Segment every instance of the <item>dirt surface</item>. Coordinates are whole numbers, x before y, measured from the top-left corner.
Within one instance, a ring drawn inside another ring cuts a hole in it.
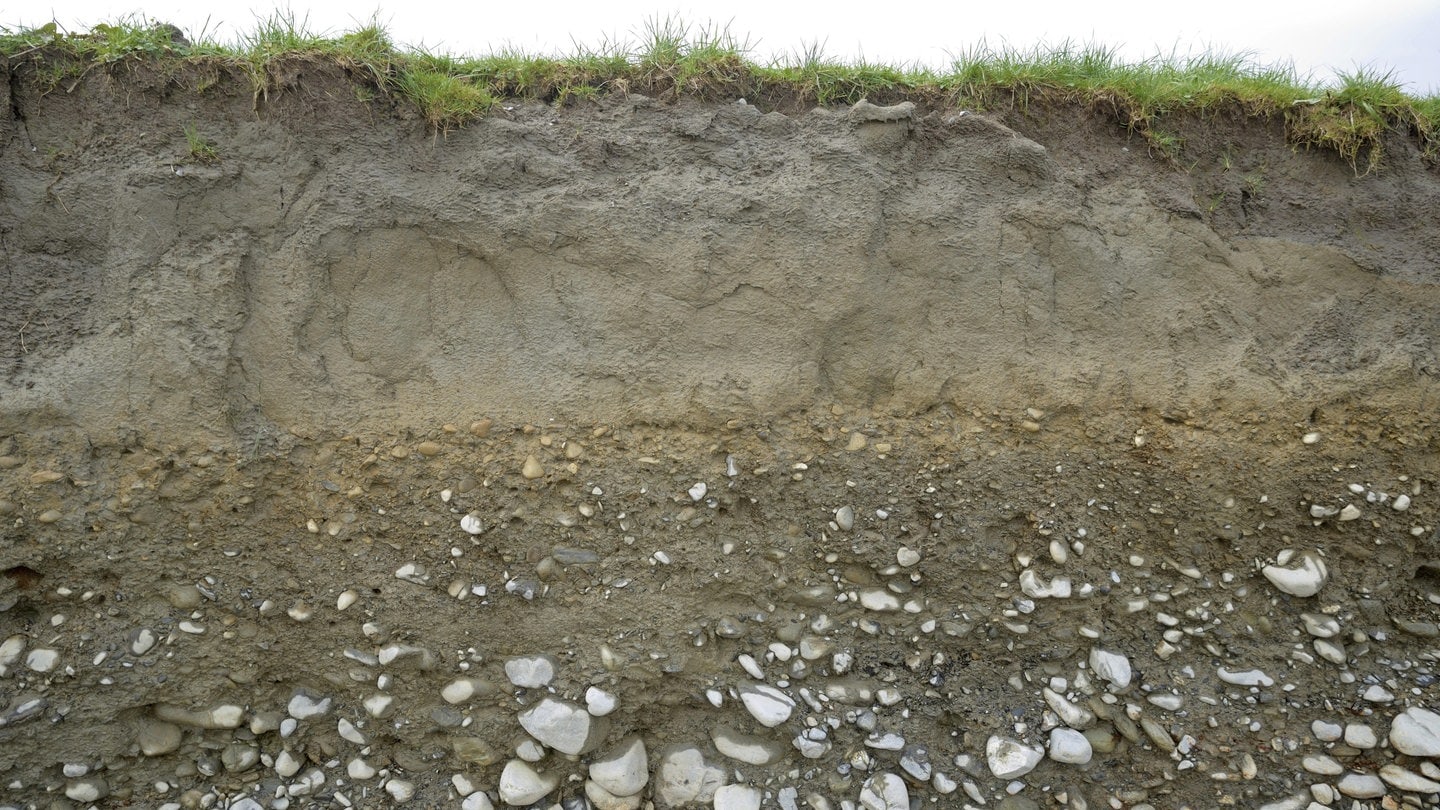
[[[630,807],[1270,807],[1435,806],[1440,780],[1436,685],[1440,551],[1436,526],[1440,175],[1396,134],[1381,171],[1361,178],[1335,157],[1289,149],[1278,126],[1224,118],[1173,122],[1184,147],[1167,159],[1091,110],[785,109],[626,97],[563,109],[520,103],[445,135],[327,66],[299,62],[267,98],[234,76],[98,70],[46,93],[30,66],[7,74],[0,197],[0,802],[2,807]],[[186,124],[215,145],[218,163],[189,156]],[[633,792],[605,764],[644,776]]]

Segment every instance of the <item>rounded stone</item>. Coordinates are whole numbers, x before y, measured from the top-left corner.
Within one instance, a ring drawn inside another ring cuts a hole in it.
[[[558,784],[560,777],[556,774],[541,774],[523,760],[514,759],[508,762],[502,772],[499,784],[499,794],[503,803],[518,806],[528,806],[537,802],[553,791]]]
[[[1058,727],[1051,730],[1049,744],[1049,757],[1055,761],[1070,764],[1078,764],[1082,765],[1090,762],[1093,752],[1090,742],[1085,735],[1072,729]]]

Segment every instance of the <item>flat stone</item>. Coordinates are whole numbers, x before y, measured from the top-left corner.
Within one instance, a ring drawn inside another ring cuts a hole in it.
[[[1301,764],[1303,769],[1310,773],[1326,776],[1334,776],[1343,772],[1343,766],[1332,757],[1325,755],[1311,755],[1303,758]]]
[[[580,706],[551,697],[547,697],[519,715],[520,725],[533,737],[544,745],[570,755],[577,755],[591,749],[603,736],[603,724]]]
[[[287,705],[287,711],[290,716],[298,720],[303,720],[328,714],[333,701],[329,697],[317,698],[302,690],[295,693]]]
[[[143,656],[156,646],[159,637],[151,630],[147,628],[141,628],[132,632],[129,638],[129,652],[135,656]]]
[[[931,779],[933,772],[932,765],[930,761],[928,748],[920,745],[913,745],[903,749],[899,762],[902,771],[917,783],[923,783]]]
[[[1286,549],[1277,556],[1277,564],[1263,567],[1262,573],[1279,591],[1298,597],[1310,597],[1318,593],[1328,580],[1328,569],[1317,551],[1296,552],[1292,549]]]
[[[866,810],[909,810],[910,802],[907,786],[902,778],[892,773],[884,772],[871,776],[863,783],[860,794],[860,806]]]
[[[1096,648],[1092,648],[1089,657],[1089,664],[1096,677],[1111,683],[1118,689],[1128,688],[1132,677],[1132,669],[1127,657],[1121,654],[1110,652]]]
[[[1381,767],[1378,772],[1381,779],[1397,789],[1402,791],[1427,795],[1440,793],[1440,781],[1432,780],[1408,770],[1398,765],[1392,763]]]
[[[362,758],[356,757],[347,764],[347,774],[351,779],[358,780],[367,780],[372,778],[376,775],[377,770]]]
[[[392,778],[384,784],[384,789],[394,803],[399,804],[406,804],[414,797],[415,785],[407,780]]]
[[[728,780],[725,771],[708,765],[700,751],[690,747],[670,749],[660,758],[655,777],[654,796],[660,808],[677,808],[693,803],[704,803],[711,802],[719,788],[726,784]]]
[[[46,648],[33,648],[26,656],[26,666],[34,672],[45,674],[54,670],[59,660],[59,654],[57,650]]]
[[[792,744],[801,754],[805,759],[817,759],[829,752],[832,746],[822,728],[810,728],[802,732],[792,740]]]
[[[1376,747],[1378,739],[1373,729],[1367,725],[1352,723],[1345,727],[1343,738],[1346,745],[1359,749],[1370,749]]]
[[[566,566],[591,564],[599,562],[602,557],[597,552],[590,550],[557,545],[552,548],[551,556],[556,562]]]
[[[1050,734],[1048,754],[1051,759],[1055,761],[1070,764],[1084,764],[1089,763],[1093,755],[1092,747],[1088,739],[1081,732],[1068,728],[1057,727],[1051,730]]]
[[[1093,725],[1096,719],[1093,713],[1047,687],[1042,690],[1042,694],[1046,702],[1065,725],[1078,730],[1083,730]]]
[[[592,762],[589,768],[589,777],[607,792],[615,797],[626,797],[639,794],[649,780],[648,759],[645,745],[639,736],[631,736],[623,740],[605,754]]]
[[[229,729],[238,728],[243,720],[244,712],[241,707],[231,704],[222,704],[207,710],[190,710],[169,704],[160,704],[155,707],[156,717],[163,721],[175,723],[179,725],[211,729]]]
[[[1381,703],[1387,703],[1392,702],[1395,698],[1394,694],[1379,684],[1371,684],[1362,694],[1362,698],[1368,702]]]
[[[1411,635],[1426,638],[1433,638],[1440,637],[1440,626],[1434,622],[1415,620],[1409,620],[1397,617],[1392,620],[1397,628]]]
[[[1230,671],[1223,667],[1219,667],[1216,672],[1220,680],[1228,684],[1243,686],[1259,686],[1268,687],[1274,685],[1274,680],[1263,672],[1257,669]]]
[[[872,734],[864,741],[864,745],[869,748],[888,751],[898,751],[904,749],[905,741],[903,737],[892,732],[888,732],[881,734]]]
[[[221,752],[221,761],[227,772],[234,773],[242,773],[251,769],[259,763],[260,755],[258,749],[246,743],[240,742],[232,742]]]
[[[620,797],[610,793],[593,780],[586,779],[584,788],[586,797],[594,810],[640,810],[643,799],[642,795],[638,795]]]
[[[1168,752],[1175,750],[1175,742],[1163,725],[1153,718],[1146,716],[1141,716],[1139,723],[1140,728],[1155,745],[1163,751]]]
[[[20,658],[28,641],[27,637],[22,634],[13,634],[0,643],[0,676],[3,676],[8,668],[15,664]]]
[[[795,701],[779,689],[766,685],[754,685],[740,688],[739,693],[745,707],[755,720],[765,727],[775,727],[789,719],[795,706]]]
[[[525,688],[539,688],[548,685],[555,677],[555,664],[553,659],[548,656],[534,656],[511,658],[505,662],[504,669],[508,680],[515,686]]]
[[[715,728],[711,734],[711,738],[718,752],[727,757],[750,765],[761,766],[767,765],[779,759],[785,748],[778,742],[743,733],[724,725]]]
[[[757,788],[745,785],[730,784],[719,787],[713,798],[713,810],[760,810],[762,797],[761,791]]]
[[[1338,634],[1341,630],[1338,620],[1331,616],[1307,612],[1301,614],[1302,623],[1309,634],[1318,638],[1330,638]]]
[[[139,726],[136,738],[136,742],[144,756],[158,756],[173,752],[180,747],[183,737],[183,733],[179,726],[172,723],[155,720],[148,720],[142,722]]]
[[[457,678],[449,683],[442,689],[441,696],[448,704],[455,705],[467,702],[478,695],[482,696],[487,695],[495,691],[493,684],[479,678]]]
[[[868,610],[880,612],[892,612],[900,609],[901,603],[896,595],[883,588],[864,588],[859,591],[859,600],[862,607]]]
[[[524,478],[528,480],[538,479],[544,476],[544,468],[535,456],[531,455],[526,458],[522,466],[521,473]]]
[[[368,740],[350,720],[346,718],[341,718],[337,723],[337,732],[341,738],[357,745],[364,745],[368,744]]]
[[[1071,581],[1068,577],[1058,576],[1053,578],[1047,583],[1041,580],[1036,572],[1028,568],[1019,575],[1019,586],[1024,594],[1034,599],[1051,598],[1070,598],[1072,591]]]
[[[394,700],[393,696],[386,694],[375,694],[365,698],[362,703],[368,714],[375,718],[381,718],[387,716],[392,711]]]
[[[275,757],[274,764],[274,769],[277,774],[283,778],[288,779],[292,777],[299,772],[302,763],[289,750],[283,750]]]
[[[1372,774],[1364,774],[1352,772],[1341,778],[1337,786],[1341,793],[1352,798],[1362,799],[1371,798],[1378,798],[1386,794],[1385,785],[1379,777]]]
[[[1017,740],[992,734],[988,739],[986,747],[986,760],[992,774],[998,779],[1012,779],[1028,773],[1036,767],[1045,755],[1041,749],[1025,745]]]
[[[585,695],[586,709],[593,716],[599,717],[607,715],[614,711],[618,704],[616,696],[609,692],[593,686],[587,688]]]
[[[1343,644],[1327,639],[1317,638],[1312,641],[1316,654],[1323,659],[1332,663],[1343,666],[1347,660],[1347,654]]]
[[[91,776],[68,782],[65,789],[65,795],[72,800],[85,803],[94,802],[104,798],[109,795],[109,787],[107,782],[104,778],[97,776]]]
[[[509,805],[520,806],[528,806],[537,802],[553,791],[559,783],[559,773],[540,774],[530,764],[518,759],[512,759],[507,763],[502,772],[498,788],[501,801]]]
[[[1333,723],[1321,720],[1314,720],[1311,725],[1311,730],[1314,737],[1318,740],[1324,742],[1331,742],[1339,740],[1343,733],[1343,727],[1337,723]]]
[[[1425,757],[1440,756],[1440,715],[1425,708],[1413,707],[1396,716],[1392,722],[1389,738],[1391,745],[1402,753],[1412,756]]]

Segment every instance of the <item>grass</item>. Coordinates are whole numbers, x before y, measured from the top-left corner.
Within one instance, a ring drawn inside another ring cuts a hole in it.
[[[201,163],[212,163],[219,161],[219,153],[215,146],[204,138],[193,124],[187,124],[184,128],[184,135],[186,139],[190,156]]]
[[[821,43],[806,44],[786,57],[761,63],[751,58],[752,44],[723,26],[694,26],[676,17],[652,17],[627,41],[605,40],[598,46],[575,45],[568,55],[537,55],[510,49],[482,57],[462,57],[396,47],[376,21],[335,37],[318,34],[290,12],[258,19],[253,30],[231,43],[217,43],[201,33],[189,43],[174,29],[133,17],[99,25],[83,33],[64,31],[54,23],[23,29],[0,28],[0,52],[11,66],[30,65],[46,88],[70,88],[93,69],[113,70],[148,62],[177,68],[188,63],[239,68],[252,78],[257,101],[284,83],[278,78],[297,60],[324,60],[340,66],[357,80],[356,99],[397,98],[415,105],[436,132],[453,130],[490,112],[500,99],[524,99],[572,105],[616,93],[642,93],[664,99],[746,100],[763,107],[796,109],[811,105],[851,104],[865,97],[880,104],[910,99],[927,106],[1026,110],[1035,105],[1083,105],[1141,136],[1154,156],[1176,161],[1186,147],[1178,125],[1187,117],[1234,116],[1280,121],[1294,146],[1333,151],[1362,175],[1382,165],[1386,136],[1413,137],[1427,156],[1440,159],[1440,98],[1406,95],[1391,74],[1366,68],[1342,75],[1329,86],[1316,85],[1287,66],[1259,65],[1244,54],[1161,54],[1138,62],[1125,62],[1113,47],[1070,43],[1026,49],[978,45],[958,54],[944,71],[830,58]]]

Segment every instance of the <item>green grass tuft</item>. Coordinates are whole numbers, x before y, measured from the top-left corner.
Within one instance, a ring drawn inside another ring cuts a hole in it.
[[[211,163],[219,161],[219,153],[215,146],[204,138],[193,124],[187,124],[184,128],[184,133],[187,143],[190,156],[195,160],[202,163]]]
[[[495,99],[487,90],[461,77],[422,68],[401,70],[396,82],[398,91],[418,105],[425,118],[436,131],[446,132],[484,114],[494,105]]]

